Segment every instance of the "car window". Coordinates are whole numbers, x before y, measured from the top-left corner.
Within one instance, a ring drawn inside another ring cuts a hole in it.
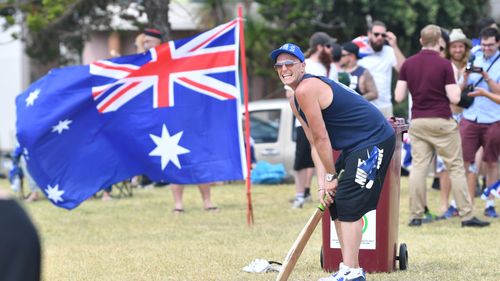
[[[256,111],[250,112],[250,121],[251,135],[255,142],[256,143],[264,143],[277,142],[279,134],[280,126],[281,110],[277,109],[275,110],[266,110]]]

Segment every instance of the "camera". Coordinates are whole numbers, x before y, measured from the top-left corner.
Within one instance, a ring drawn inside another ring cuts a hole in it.
[[[483,72],[483,68],[481,67],[477,67],[472,64],[467,64],[466,68],[465,69],[466,72],[481,73]]]
[[[483,68],[482,67],[478,67],[474,66],[475,55],[471,55],[466,65],[465,70],[466,72],[473,73],[481,73],[483,72]]]

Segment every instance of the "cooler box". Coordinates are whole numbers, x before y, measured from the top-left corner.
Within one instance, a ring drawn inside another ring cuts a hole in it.
[[[398,235],[400,188],[402,134],[408,130],[408,124],[405,124],[404,118],[396,118],[392,117],[389,120],[396,132],[396,144],[394,154],[387,172],[377,209],[366,214],[363,218],[363,235],[360,249],[359,258],[360,265],[366,272],[390,272],[396,270],[396,260],[399,260],[399,267],[402,271],[407,268],[408,256],[406,245],[403,242],[398,248]],[[334,224],[331,220],[329,211],[326,208],[322,220],[322,227],[323,245],[321,251],[321,265],[324,270],[328,272],[337,271],[339,264],[342,260],[341,252]],[[334,152],[335,160],[340,153],[336,151]]]

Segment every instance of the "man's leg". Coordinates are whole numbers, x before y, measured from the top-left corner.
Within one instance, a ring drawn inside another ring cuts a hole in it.
[[[410,129],[410,136],[412,148],[412,168],[409,177],[410,203],[410,220],[417,219],[422,219],[424,214],[426,202],[426,184],[427,170],[433,155],[434,149],[432,145],[426,140],[428,132],[428,129],[425,124],[434,121],[426,118],[422,118],[413,120]]]
[[[341,232],[342,225],[338,219],[334,220],[334,222],[336,231],[339,241],[340,244],[342,257],[344,257],[345,256],[344,251],[344,245],[343,241],[342,230]]]
[[[449,206],[449,198],[451,187],[451,183],[448,171],[444,170],[439,173],[438,173],[440,184],[440,200],[441,204],[440,204],[442,212],[446,212]]]
[[[433,142],[436,143],[436,151],[442,158],[446,166],[449,170],[452,188],[452,194],[456,201],[459,213],[463,221],[471,219],[473,216],[472,210],[473,208],[471,198],[467,192],[467,188],[464,165],[463,159],[461,139],[458,129],[458,125],[452,120],[438,120],[435,125],[438,126],[440,134],[433,138]]]
[[[311,199],[310,187],[311,187],[312,178],[314,174],[314,168],[307,168],[305,181],[304,182],[304,198],[307,199],[307,198]]]
[[[362,236],[362,225],[363,227],[362,218],[354,222],[339,222],[340,226],[342,239],[342,247],[343,261],[345,265],[351,268],[359,268],[359,250],[361,242]]]
[[[178,184],[171,184],[171,188],[174,200],[175,207],[174,212],[176,211],[181,212],[184,210],[183,205],[183,186]]]
[[[487,131],[484,137],[485,142],[483,158],[486,170],[486,186],[490,186],[498,181],[499,177],[498,164],[500,153],[500,122],[496,122],[488,126]],[[494,208],[494,201],[490,196],[490,199],[486,201],[485,215],[492,217],[499,217]]]
[[[204,208],[205,210],[210,211],[214,211],[218,210],[218,208],[214,206],[211,200],[211,184],[201,184],[199,185],[198,186],[199,190],[202,197]]]
[[[477,167],[475,163],[464,162],[464,165],[466,173],[467,185],[468,193],[471,199],[471,203],[474,204],[475,191],[477,183]]]

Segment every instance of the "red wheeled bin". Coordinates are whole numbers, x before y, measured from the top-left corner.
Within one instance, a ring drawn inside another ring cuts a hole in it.
[[[404,271],[407,267],[408,261],[408,253],[406,245],[403,243],[399,245],[399,256],[397,255],[398,251],[398,236],[400,188],[402,134],[408,130],[408,126],[405,122],[403,118],[393,118],[389,120],[396,132],[396,144],[393,156],[385,178],[377,209],[366,214],[363,218],[363,235],[360,249],[359,258],[360,265],[366,272],[390,272],[396,270],[396,260],[399,260],[399,268]],[[322,267],[327,272],[337,271],[339,264],[342,260],[341,252],[334,224],[332,223],[328,209],[326,209],[323,216],[322,221],[323,247],[322,245],[320,262]],[[340,153],[334,152],[335,160]]]

